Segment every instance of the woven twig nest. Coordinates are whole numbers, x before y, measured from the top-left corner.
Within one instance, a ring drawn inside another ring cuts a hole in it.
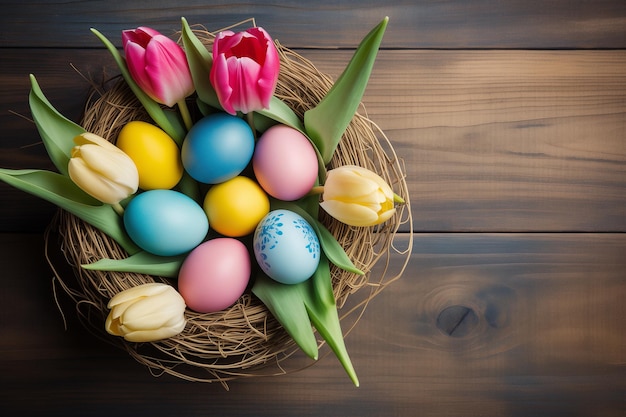
[[[281,374],[290,370],[284,361],[299,348],[260,301],[247,291],[233,306],[223,311],[203,314],[186,310],[187,326],[179,335],[162,341],[147,343],[132,343],[104,333],[104,322],[108,314],[107,303],[118,292],[147,282],[166,282],[175,286],[177,282],[159,277],[139,274],[88,270],[79,267],[103,258],[121,259],[127,256],[117,243],[97,229],[65,211],[60,211],[55,222],[65,259],[73,268],[76,280],[65,278],[56,273],[60,286],[76,303],[78,316],[91,329],[124,348],[138,361],[148,366],[154,374],[168,373],[187,380],[225,382],[239,377]],[[372,279],[370,272],[378,260],[388,261],[394,249],[393,240],[401,224],[411,221],[410,208],[404,204],[392,218],[380,226],[361,228],[347,226],[323,214],[321,220],[337,239],[357,267],[366,273],[361,276],[332,267],[333,286],[338,308],[346,307],[347,312],[340,311],[344,332],[352,327],[344,324],[349,315],[354,326],[368,301],[402,273],[400,269],[391,276],[385,265]],[[409,201],[404,169],[383,132],[365,116],[357,114],[349,125],[330,164],[330,168],[351,164],[367,168],[382,176],[405,201]],[[330,77],[318,71],[311,62],[277,43],[281,61],[281,70],[275,94],[301,117],[324,97],[332,85]],[[87,130],[114,142],[125,123],[134,120],[151,120],[124,80],[119,77],[108,90],[96,92],[88,103],[81,125]],[[205,31],[197,31],[198,37],[209,47],[214,35]],[[403,251],[405,262],[410,254],[410,247]]]

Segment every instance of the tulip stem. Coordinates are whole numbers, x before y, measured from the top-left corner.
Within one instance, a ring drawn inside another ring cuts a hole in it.
[[[177,103],[180,113],[182,117],[187,130],[190,130],[193,124],[191,118],[189,110],[185,99],[183,99]]]
[[[314,186],[307,194],[307,196],[309,196],[323,194],[324,190],[324,186]]]
[[[117,215],[123,216],[124,212],[124,208],[118,203],[116,203],[111,205],[114,210],[119,214]]]
[[[246,119],[253,133],[255,139],[255,141],[257,137],[256,132],[254,120],[254,113],[255,112],[251,111],[250,112],[246,114]]]

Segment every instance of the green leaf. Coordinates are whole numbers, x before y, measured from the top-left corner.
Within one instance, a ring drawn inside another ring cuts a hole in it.
[[[210,81],[210,70],[213,62],[212,55],[191,29],[186,19],[182,17],[182,36],[183,44],[198,97],[203,102],[213,107],[221,109],[221,105]]]
[[[261,272],[256,277],[255,282],[252,288],[252,292],[261,300],[276,319],[280,322],[283,327],[304,353],[317,361],[318,355],[318,348],[316,339],[302,297],[303,291],[299,288],[304,284],[287,285],[276,282]]]
[[[342,331],[334,297],[328,260],[322,256],[319,267],[314,275],[307,281],[305,281],[308,285],[301,287],[303,300],[311,322],[327,343],[336,356],[355,385],[359,387],[359,381],[347,351]]]
[[[58,170],[63,174],[67,174],[68,164],[71,157],[71,150],[75,145],[73,140],[77,136],[85,132],[84,128],[66,118],[56,110],[44,95],[34,75],[30,74],[31,90],[29,96],[29,102],[32,115],[35,123],[51,160]]]
[[[306,135],[304,130],[304,126],[299,118],[291,108],[277,97],[273,96],[270,101],[270,107],[267,109],[263,109],[255,111],[255,119],[257,115],[264,116],[282,124],[284,124],[298,130]]]
[[[127,68],[125,60],[113,44],[101,33],[97,30],[92,28],[91,30],[103,43],[113,57],[119,68],[124,79],[150,116],[178,145],[181,145],[186,133],[184,126],[177,114],[173,111],[165,111],[160,104],[151,98],[139,87],[130,74]]]
[[[128,272],[138,273],[170,278],[177,278],[181,266],[187,254],[176,256],[171,256],[167,257],[155,255],[144,251],[142,251],[123,259],[102,259],[90,264],[82,265],[82,268],[89,270]]]
[[[308,135],[320,150],[325,163],[329,163],[338,144],[349,123],[354,116],[359,105],[368,82],[376,57],[383,36],[389,19],[385,17],[361,42],[351,60],[341,75],[327,94],[316,107],[305,112],[304,119],[305,129]]]
[[[103,204],[85,193],[72,182],[68,177],[54,172],[39,170],[12,170],[0,168],[0,180],[14,187],[48,201],[73,214],[102,231],[116,241],[131,255],[139,250],[126,233],[121,218],[110,205]]]
[[[280,208],[292,211],[302,216],[314,229],[317,235],[324,253],[333,264],[342,269],[363,276],[364,272],[357,268],[352,262],[341,245],[337,241],[330,231],[317,219],[313,217],[304,209],[294,202],[288,202],[274,199],[270,199],[271,208],[276,209]]]

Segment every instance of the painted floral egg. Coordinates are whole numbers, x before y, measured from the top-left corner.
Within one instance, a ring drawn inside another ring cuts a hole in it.
[[[314,230],[303,217],[291,211],[281,209],[269,212],[261,221],[256,228],[253,240],[253,245],[255,257],[260,267],[269,277],[283,284],[295,284],[306,280],[311,277],[316,270],[320,260],[320,246],[318,238]]]
[[[292,201],[300,198],[307,194],[315,184],[318,174],[318,163],[316,151],[306,136],[297,130],[285,125],[278,124],[268,129],[258,140],[252,160],[254,173],[259,183],[267,193],[278,199],[286,201]]]
[[[184,194],[173,190],[150,190],[139,194],[130,201],[124,212],[123,220],[127,233],[138,246],[151,253],[162,256],[174,256],[190,251],[204,240],[209,228],[208,220],[201,206],[192,199]]]

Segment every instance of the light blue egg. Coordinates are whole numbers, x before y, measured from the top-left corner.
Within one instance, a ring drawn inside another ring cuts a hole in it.
[[[253,132],[249,125],[241,118],[225,113],[216,113],[207,116],[198,121],[188,132],[182,146],[181,153],[182,164],[191,177],[200,182],[208,184],[215,184],[224,182],[240,174],[250,162],[254,151],[255,141]]]
[[[304,281],[311,277],[316,270],[320,260],[320,246],[318,238],[314,230],[303,217],[291,211],[282,209],[269,212],[261,221],[256,228],[253,240],[253,247],[256,260],[260,267],[269,277],[283,284],[296,284]]]
[[[209,225],[208,220],[201,206],[192,199],[184,194],[173,190],[149,190],[135,196],[129,203],[125,209],[123,219],[126,230],[131,239],[141,248],[146,251],[161,256],[174,256],[188,252],[202,242],[208,233]]]

